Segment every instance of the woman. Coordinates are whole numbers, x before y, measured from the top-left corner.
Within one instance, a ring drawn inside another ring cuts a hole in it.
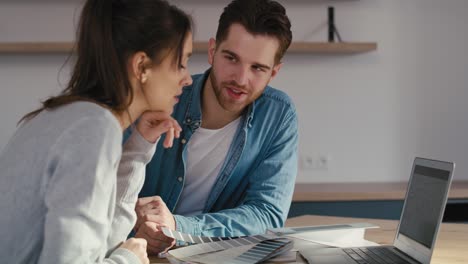
[[[125,240],[136,220],[134,209],[138,193],[143,185],[145,164],[150,161],[160,135],[166,134],[164,146],[171,147],[173,138],[179,135],[181,128],[170,115],[183,86],[189,85],[192,81],[186,66],[192,47],[191,20],[184,12],[162,0],[87,0],[81,13],[77,44],[77,59],[69,84],[61,94],[45,101],[40,109],[25,116],[15,134],[0,155],[0,255],[5,263],[148,263],[145,240],[137,239]],[[122,133],[137,117],[139,120],[132,135],[122,148]]]

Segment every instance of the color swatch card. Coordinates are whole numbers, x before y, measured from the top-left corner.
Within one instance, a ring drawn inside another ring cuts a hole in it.
[[[242,264],[253,263],[258,263],[266,260],[283,253],[291,249],[293,244],[291,240],[284,238],[273,238],[275,239],[265,240],[255,244],[245,245],[208,253],[197,254],[185,257],[181,257],[178,253],[174,254],[174,250],[169,252],[170,256],[168,258],[171,263],[204,263],[208,264],[221,263]],[[183,249],[189,249],[196,246],[189,246]]]
[[[265,260],[292,249],[293,242],[289,239],[267,234],[261,235],[238,237],[214,237],[196,236],[179,232],[163,227],[162,230],[165,235],[172,238],[190,243],[194,245],[184,247],[168,251],[168,259],[173,263],[235,263],[239,264],[252,263],[257,263]]]
[[[231,240],[239,238],[240,237],[214,237],[196,236],[179,232],[162,226],[162,230],[164,234],[165,235],[172,238],[182,241],[194,244],[198,244],[214,242],[219,241]]]
[[[169,251],[168,253],[173,256],[180,259],[192,256],[197,255],[230,249],[245,246],[254,245],[266,240],[274,238],[278,238],[276,236],[266,235],[257,235],[255,236],[249,236],[238,238],[228,239],[211,242],[203,242],[190,246],[180,248]],[[176,231],[172,231],[172,232],[177,232],[176,234],[173,233],[173,238],[174,238],[189,234],[183,234]],[[196,240],[192,235],[192,239]]]

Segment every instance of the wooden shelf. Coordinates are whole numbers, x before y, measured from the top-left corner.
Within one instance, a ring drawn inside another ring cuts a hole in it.
[[[377,49],[377,43],[371,42],[346,42],[338,43],[316,42],[293,42],[287,53],[299,53],[322,54],[349,54],[369,52]],[[0,44],[0,54],[26,54],[57,53],[68,53],[73,49],[74,43],[70,42],[4,42]],[[208,42],[194,42],[193,48],[195,53],[207,52],[208,47]]]
[[[296,183],[293,199],[294,202],[314,202],[337,201],[362,201],[385,200],[404,200],[406,194],[407,182],[383,182],[379,183]],[[451,186],[451,189],[449,193],[449,198],[454,199],[468,199],[468,181],[454,181]]]
[[[377,49],[377,43],[373,42],[337,42],[333,43],[323,42],[293,42],[289,48],[288,52],[297,53],[304,53],[327,54],[351,54],[368,52],[373,51]]]
[[[377,49],[377,43],[373,42],[343,42],[339,43],[337,42],[333,43],[323,42],[293,42],[287,52],[288,53],[300,53],[323,54],[348,54],[361,53],[373,51]],[[194,51],[198,52],[202,52],[208,49],[208,42],[194,42]]]
[[[73,48],[74,43],[70,42],[4,42],[0,44],[0,53],[13,54],[29,53],[27,54],[35,53],[66,53],[70,52]]]

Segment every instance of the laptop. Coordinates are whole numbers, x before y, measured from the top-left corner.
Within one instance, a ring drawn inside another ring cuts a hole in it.
[[[400,220],[395,238],[392,246],[378,246],[355,248],[326,248],[300,253],[307,259],[309,263],[332,264],[346,264],[383,263],[387,264],[392,263],[404,264],[409,263],[414,264],[418,263],[423,264],[429,264],[431,259],[436,239],[447,201],[455,164],[448,162],[426,159],[417,157],[414,161],[407,189],[406,196]]]

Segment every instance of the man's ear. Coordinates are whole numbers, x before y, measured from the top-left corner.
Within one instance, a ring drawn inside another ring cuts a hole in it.
[[[149,72],[147,68],[149,67],[147,67],[149,60],[148,56],[143,52],[138,52],[131,56],[130,67],[131,65],[131,71],[130,71],[135,78],[139,81],[143,83],[147,80]]]
[[[272,73],[270,79],[270,81],[277,75],[281,68],[283,64],[281,61],[280,63],[279,63],[274,66],[273,65]]]
[[[216,49],[216,40],[214,38],[210,38],[208,45],[208,63],[213,66],[214,56]]]

